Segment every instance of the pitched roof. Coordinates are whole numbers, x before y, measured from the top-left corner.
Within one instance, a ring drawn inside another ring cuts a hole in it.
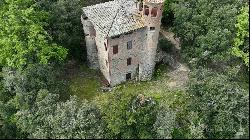
[[[165,1],[163,0],[145,0],[146,2],[153,3],[163,3]]]
[[[135,5],[136,0],[116,0],[112,1],[95,5],[82,8],[84,13],[93,24],[98,32],[102,33],[102,35],[110,37],[116,36],[137,29],[144,27],[144,24],[142,18],[136,15],[136,3]]]

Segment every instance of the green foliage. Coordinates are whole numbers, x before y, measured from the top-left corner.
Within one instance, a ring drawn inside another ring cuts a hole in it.
[[[172,9],[171,10],[171,5],[173,2],[173,0],[165,0],[164,3],[163,7],[164,6],[162,19],[161,22],[162,22],[164,26],[172,26],[173,24],[174,19],[174,15]]]
[[[61,61],[65,58],[67,54],[67,50],[63,48],[52,42],[51,38],[44,29],[46,22],[48,13],[38,10],[33,0],[5,0],[0,6],[0,31],[0,65],[12,67],[21,69],[29,64],[39,63],[43,64],[47,64],[52,61]]]
[[[42,0],[38,0],[37,3],[38,4],[40,9],[47,11],[49,14],[48,21],[48,25],[46,29],[48,33],[52,36],[53,40],[54,41],[58,44],[68,49],[69,51],[69,57],[72,57],[77,59],[78,60],[82,61],[85,59],[84,56],[84,38],[81,21],[80,18],[82,11],[83,3],[86,1],[76,0],[56,0],[52,1]]]
[[[221,1],[215,0],[188,0],[190,1],[182,0],[177,0],[171,6],[173,10],[175,16],[174,27],[177,36],[181,37],[182,45],[182,50],[184,53],[187,60],[193,60],[193,63],[201,66],[205,66],[210,63],[213,63],[228,60],[230,57],[230,49],[233,43],[234,36],[235,32],[235,25],[237,17],[238,9],[243,5],[244,1],[238,0],[225,0]]]
[[[3,78],[4,78],[3,82],[5,87],[11,94],[17,96],[14,96],[15,100],[17,106],[24,106],[25,103],[27,106],[31,106],[34,102],[36,97],[36,93],[41,89],[48,89],[50,92],[55,93],[61,95],[62,99],[63,99],[67,98],[68,92],[67,83],[64,81],[58,79],[59,74],[57,73],[60,72],[56,66],[52,65],[43,65],[37,64],[35,65],[29,65],[26,69],[21,71],[19,70],[14,70],[10,68],[4,68],[3,71]]]
[[[157,109],[157,116],[156,120],[154,124],[154,131],[156,131],[156,138],[161,139],[171,139],[172,137],[172,133],[174,129],[175,125],[176,112],[171,109],[168,107],[166,107],[166,104],[160,104],[158,108]]]
[[[160,41],[159,39],[159,47],[164,51],[168,53],[172,51],[172,49],[174,46],[171,42],[165,39],[161,39]]]
[[[234,138],[237,132],[242,132],[240,136],[245,138],[249,137],[249,92],[241,88],[238,84],[238,82],[234,82],[228,75],[220,74],[215,74],[211,71],[206,69],[200,69],[192,73],[188,92],[192,98],[188,109],[197,113],[198,113],[199,119],[193,119],[196,120],[190,127],[196,129],[196,134],[201,134],[202,130],[204,135],[207,138]],[[196,136],[192,132],[191,135]]]
[[[63,139],[85,139],[102,138],[103,129],[102,124],[98,110],[91,104],[84,100],[80,103],[76,97],[71,97],[69,101],[63,102],[59,102],[59,96],[56,94],[51,94],[46,90],[40,90],[37,95],[36,102],[30,110],[21,110],[16,113],[17,125],[22,131],[28,133],[30,138],[36,138],[58,139],[56,138]]]
[[[117,94],[111,94],[101,99],[103,101],[97,101],[102,105],[100,106],[103,116],[103,118],[106,123],[108,130],[107,129],[108,138],[154,138],[154,132],[152,131],[155,120],[156,111],[155,109],[156,105],[154,100],[148,98],[143,95],[139,95],[130,93],[119,93]],[[141,104],[140,103],[140,99],[144,97],[145,103]]]
[[[232,51],[233,55],[234,55],[242,59],[244,63],[248,68],[249,66],[249,5],[247,4],[246,6],[242,7],[240,15],[238,15],[237,20],[237,24],[235,25],[237,29],[236,38],[234,40],[234,48],[233,46]]]

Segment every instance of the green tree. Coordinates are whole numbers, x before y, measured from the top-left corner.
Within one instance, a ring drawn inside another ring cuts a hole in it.
[[[29,64],[39,63],[43,64],[47,64],[52,61],[61,61],[65,58],[67,54],[67,50],[63,48],[52,42],[51,38],[44,29],[47,19],[48,15],[46,12],[39,10],[33,0],[4,0],[0,6],[0,31],[0,65],[4,66],[8,66],[21,69]]]
[[[102,138],[103,132],[103,128],[99,112],[96,107],[89,103],[85,100],[80,103],[76,97],[71,97],[69,101],[64,102],[60,102],[58,94],[52,94],[45,90],[40,90],[38,93],[35,104],[33,105],[32,109],[25,109],[19,110],[16,114],[17,123],[17,127],[21,129],[23,132],[28,134],[28,138],[37,138],[56,139],[60,138],[61,139],[87,139]]]
[[[171,4],[173,3],[173,0],[165,0],[164,2],[164,6],[162,19],[161,22],[162,22],[164,26],[172,26],[173,24],[174,18],[174,14],[171,8]]]
[[[156,138],[161,139],[171,139],[172,137],[172,133],[174,129],[175,125],[176,112],[171,109],[165,105],[162,104],[161,103],[157,109],[157,115],[156,120],[154,124],[154,130],[156,133]]]
[[[52,36],[53,40],[54,41],[58,44],[68,49],[69,53],[69,57],[78,59],[79,60],[84,60],[84,38],[82,26],[81,22],[80,17],[82,13],[82,8],[85,2],[86,1],[78,0],[56,0],[52,1],[42,0],[38,0],[36,5],[39,5],[39,8],[48,12],[49,14],[48,21],[48,25],[50,26],[47,26],[46,31]]]
[[[242,7],[240,15],[238,15],[237,20],[237,24],[235,25],[237,30],[236,37],[234,40],[234,48],[233,46],[232,51],[233,55],[234,55],[242,59],[244,63],[248,68],[249,66],[249,6],[247,3],[246,6]]]
[[[98,101],[99,106],[103,115],[103,118],[107,127],[106,133],[108,138],[124,138],[128,139],[135,138],[154,138],[155,136],[155,132],[151,130],[153,130],[153,124],[155,123],[156,117],[156,102],[152,99],[141,94],[140,95],[131,93],[120,93],[114,94],[114,93],[104,97],[102,97],[100,101]]]
[[[191,128],[191,135],[195,136],[199,135],[200,137],[202,132],[206,138],[233,138],[237,135],[243,138],[249,138],[249,91],[244,89],[240,87],[238,82],[234,82],[228,75],[215,73],[213,71],[205,69],[198,69],[191,74],[191,80],[190,80],[188,92],[192,98],[188,108],[195,113],[197,113],[198,117],[196,116],[191,123],[190,130]]]
[[[245,3],[244,0],[225,0],[221,1],[215,0],[177,0],[170,6],[173,11],[175,16],[174,25],[174,29],[177,34],[177,36],[181,37],[182,45],[182,50],[187,60],[194,60],[190,62],[195,62],[195,64],[206,66],[211,63],[218,63],[227,60],[231,57],[230,53],[230,49],[233,44],[234,35],[236,31],[235,26],[236,21],[239,8]]]

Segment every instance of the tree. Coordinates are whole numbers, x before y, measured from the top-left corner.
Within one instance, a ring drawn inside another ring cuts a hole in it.
[[[44,29],[48,17],[46,12],[39,10],[33,0],[4,0],[0,6],[0,16],[1,20],[0,23],[0,55],[0,65],[12,67],[21,69],[29,64],[39,63],[43,64],[47,64],[52,61],[61,61],[65,58],[67,54],[67,50],[63,48],[52,42],[51,38]]]
[[[234,82],[228,75],[216,73],[210,70],[204,69],[198,69],[192,73],[190,82],[188,92],[192,98],[188,108],[189,108],[189,111],[193,111],[194,113],[198,113],[195,122],[191,123],[192,127],[199,131],[197,134],[200,134],[201,130],[206,138],[234,138],[236,134],[242,138],[249,138],[249,91],[246,90],[240,87],[238,82]]]
[[[37,4],[39,5],[39,9],[46,10],[49,14],[50,12],[48,19],[48,25],[50,26],[47,26],[46,30],[52,37],[55,42],[60,45],[69,50],[69,57],[78,59],[79,60],[84,60],[84,38],[81,21],[80,17],[82,13],[82,8],[85,2],[86,1],[78,0],[56,0],[52,1],[42,0],[37,0]]]
[[[135,138],[142,138],[144,139],[149,138],[153,138],[155,137],[155,133],[153,130],[153,124],[155,123],[156,115],[156,101],[151,98],[141,94],[125,93],[120,93],[114,94],[114,93],[102,98],[98,101],[103,117],[102,117],[107,127],[106,134],[107,134],[106,138],[124,138],[128,139]]]
[[[244,0],[225,0],[221,1],[215,0],[188,0],[190,1],[182,0],[176,0],[171,6],[173,10],[175,18],[174,23],[174,29],[177,34],[177,36],[181,37],[182,45],[182,50],[186,58],[195,64],[198,64],[198,66],[206,66],[211,63],[219,63],[226,60],[229,60],[231,56],[230,53],[230,49],[232,46],[235,32],[235,25],[239,8],[245,3]]]
[[[234,40],[234,48],[233,46],[232,51],[233,55],[234,55],[242,59],[244,63],[248,68],[249,66],[249,6],[247,3],[246,6],[242,7],[241,12],[238,16],[236,25],[235,25],[237,30],[236,37]]]
[[[103,128],[102,123],[100,119],[100,115],[96,107],[89,103],[85,100],[80,103],[76,97],[71,97],[69,101],[64,102],[60,102],[58,94],[52,94],[45,90],[40,90],[36,99],[36,102],[30,111],[29,109],[19,110],[16,114],[17,123],[17,127],[21,129],[25,133],[29,133],[28,138],[33,138],[38,139],[36,138],[56,139],[60,138],[61,139],[85,139],[102,138],[103,132]]]
[[[171,5],[173,2],[173,0],[165,0],[164,3],[163,16],[161,22],[162,22],[164,26],[172,26],[173,24],[174,19],[174,15],[172,9],[171,10]]]
[[[3,81],[4,87],[9,93],[12,97],[8,99],[13,99],[17,108],[30,107],[34,104],[37,92],[41,89],[47,89],[51,92],[55,94],[59,94],[62,100],[69,98],[69,96],[67,82],[59,79],[60,67],[56,67],[55,65],[45,65],[36,64],[32,65],[28,65],[26,69],[22,70],[15,70],[11,68],[5,67],[3,69]]]
[[[154,124],[154,130],[157,133],[156,138],[161,139],[171,139],[172,137],[172,133],[174,129],[175,125],[176,112],[171,109],[168,107],[165,106],[167,105],[160,104],[157,110],[157,116],[156,120]]]

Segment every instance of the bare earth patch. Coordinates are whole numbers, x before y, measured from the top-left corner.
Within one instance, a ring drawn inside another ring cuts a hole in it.
[[[178,50],[173,52],[177,53],[179,54],[173,54],[178,57],[175,57],[177,65],[179,65],[175,68],[170,70],[167,75],[168,75],[169,79],[167,80],[167,84],[170,89],[178,89],[185,90],[187,86],[188,79],[188,75],[190,71],[190,70],[187,66],[187,65],[181,62],[180,63],[179,51],[181,49],[180,45],[181,47],[180,41],[179,43],[178,39],[174,38],[174,33],[170,32],[167,31],[162,28],[161,31],[160,31],[163,36],[173,44],[174,44],[175,48],[173,49]]]

